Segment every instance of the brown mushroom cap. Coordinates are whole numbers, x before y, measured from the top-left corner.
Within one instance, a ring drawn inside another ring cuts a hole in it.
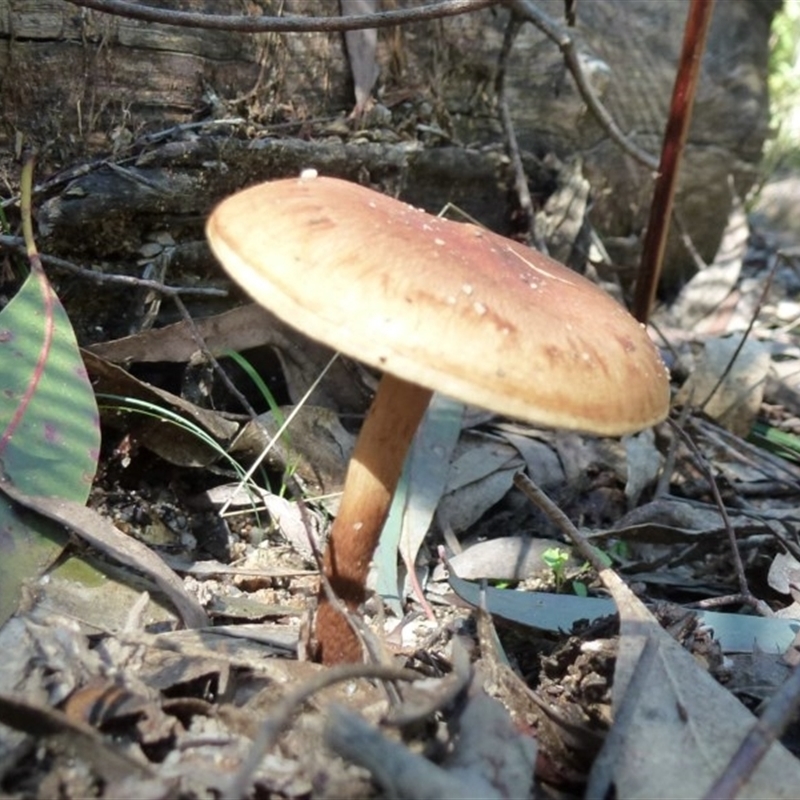
[[[270,182],[252,187],[221,202],[208,221],[207,234],[212,248],[228,272],[255,300],[301,332],[363,362],[459,400],[532,423],[607,435],[623,435],[649,426],[666,417],[669,401],[668,375],[645,330],[622,307],[591,282],[539,252],[472,225],[443,220],[364,187],[341,180],[314,176]]]

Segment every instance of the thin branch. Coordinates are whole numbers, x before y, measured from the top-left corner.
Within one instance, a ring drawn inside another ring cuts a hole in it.
[[[757,599],[752,593],[749,588],[735,532],[710,465],[692,437],[682,428],[668,420],[673,431],[679,436],[694,458],[696,463],[708,482],[710,490],[728,537],[728,541],[731,549],[731,556],[740,592],[743,598],[751,598],[749,602],[756,611],[764,616],[768,616],[772,613],[764,602]]]
[[[176,26],[253,33],[275,32],[282,33],[305,32],[329,32],[388,27],[414,22],[426,21],[473,12],[496,4],[501,0],[443,0],[416,8],[395,10],[374,14],[322,17],[290,15],[282,17],[263,15],[256,16],[222,15],[175,11],[142,5],[124,0],[66,0],[74,5],[106,13],[144,21]]]
[[[709,403],[728,377],[734,365],[749,337],[768,297],[776,273],[779,260],[775,259],[770,270],[767,274],[761,294],[756,304],[748,324],[726,366],[719,376],[715,384],[706,397],[699,405],[700,410],[704,411]],[[730,410],[731,406],[727,406],[726,413]],[[741,401],[737,396],[736,403]]]
[[[612,140],[616,142],[624,152],[649,169],[655,171],[658,167],[658,160],[651,154],[638,147],[625,136],[601,101],[587,78],[575,47],[574,41],[563,28],[554,22],[529,0],[504,0],[507,7],[515,14],[534,25],[556,44],[561,51],[567,67],[575,80],[579,93],[593,115]]]
[[[211,296],[227,297],[230,292],[226,289],[221,289],[210,287],[188,287],[166,285],[157,281],[145,279],[124,275],[103,273],[79,266],[59,257],[41,254],[40,259],[43,264],[93,282],[103,284],[113,284],[127,286],[139,289],[147,289],[171,297],[182,295]],[[0,235],[0,248],[5,248],[25,253],[26,249],[24,239],[20,237],[5,235]]]
[[[313,695],[332,685],[361,678],[388,681],[398,681],[411,682],[418,680],[422,677],[419,673],[392,665],[372,664],[343,664],[327,668],[285,695],[273,704],[267,717],[262,724],[244,761],[235,774],[231,778],[225,796],[233,798],[241,798],[249,794],[249,789],[259,765],[276,744],[281,733],[287,728],[295,714]]]
[[[560,508],[526,475],[522,471],[514,474],[513,483],[533,504],[537,506],[577,549],[579,553],[595,570],[601,578],[610,571],[596,547],[590,543]]]
[[[516,15],[512,13],[505,31],[503,43],[499,57],[495,86],[499,112],[506,138],[508,150],[514,174],[515,188],[521,210],[525,216],[526,228],[529,239],[533,238],[534,228],[534,208],[521,155],[505,88],[506,84],[507,64],[517,35],[522,26],[522,20]],[[535,242],[536,246],[544,251],[544,242]]]
[[[247,399],[234,383],[228,374],[210,350],[200,332],[194,319],[186,307],[179,295],[175,294],[172,299],[189,330],[192,337],[197,344],[203,356],[211,365],[213,370],[222,381],[229,392],[239,403],[252,420],[257,420],[257,414]]]
[[[797,711],[800,706],[800,666],[795,665],[789,676],[771,698],[759,718],[753,724],[734,755],[725,769],[704,796],[704,800],[732,800],[739,796],[740,791],[747,782],[772,746],[782,735],[796,717]]]
[[[679,169],[689,128],[714,4],[714,0],[691,0],[684,30],[683,42],[671,100],[669,113],[662,145],[661,157],[642,252],[642,258],[638,274],[632,311],[637,320],[646,324],[653,305],[661,272],[677,184]]]

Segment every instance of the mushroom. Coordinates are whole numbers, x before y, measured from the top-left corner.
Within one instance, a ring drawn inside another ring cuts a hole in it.
[[[666,417],[669,404],[669,377],[643,326],[593,283],[539,252],[478,227],[442,219],[356,184],[310,173],[295,179],[278,180],[251,187],[223,201],[212,213],[206,228],[210,246],[227,271],[257,302],[306,335],[384,372],[348,467],[342,499],[324,555],[324,572],[337,596],[352,610],[364,601],[368,569],[412,439],[433,392],[531,423],[601,435],[623,435],[651,426]],[[349,624],[321,590],[315,628],[321,661],[326,664],[361,661],[361,647]]]

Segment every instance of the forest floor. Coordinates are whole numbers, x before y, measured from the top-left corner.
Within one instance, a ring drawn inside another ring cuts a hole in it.
[[[717,258],[654,316],[653,335],[673,376],[672,421],[623,442],[538,430],[467,409],[455,439],[432,416],[427,433],[442,443],[426,474],[445,476],[422,523],[414,517],[415,483],[389,526],[376,561],[384,603],[372,598],[365,611],[375,656],[371,664],[326,669],[305,659],[309,614],[319,585],[314,550],[327,532],[373,379],[355,364],[339,364],[325,386],[336,410],[309,405],[240,492],[240,478],[277,429],[290,401],[326,359],[309,348],[292,369],[276,353],[283,331],[241,346],[260,312],[242,306],[225,312],[228,328],[214,330],[216,352],[243,351],[220,359],[258,415],[254,420],[232,401],[207,361],[195,356],[188,322],[139,331],[114,342],[95,341],[83,354],[96,391],[102,394],[102,450],[86,516],[65,517],[71,537],[45,576],[24,582],[24,601],[0,633],[0,792],[7,797],[575,797],[616,787],[617,796],[704,795],[713,780],[738,769],[752,796],[791,796],[800,779],[798,725],[765,727],[781,741],[758,768],[735,755],[739,742],[797,664],[800,590],[800,228],[796,225],[800,174],[770,179],[748,211],[736,210]],[[521,471],[547,492],[581,535],[601,550],[609,566],[601,574],[589,566],[571,541],[569,527],[518,489]],[[96,290],[105,317],[128,316],[125,291],[106,301]],[[423,598],[398,563],[398,550],[421,578]],[[91,330],[92,319],[70,320],[77,330]],[[254,389],[251,372],[260,375],[268,390]]]

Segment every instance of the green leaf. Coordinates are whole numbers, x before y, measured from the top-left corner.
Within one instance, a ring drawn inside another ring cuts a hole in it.
[[[42,271],[34,268],[17,294],[0,313],[0,472],[25,494],[58,497],[84,503],[88,497],[98,460],[100,441],[99,417],[92,388],[84,367],[69,319]],[[23,583],[38,576],[60,553],[66,538],[60,527],[47,520],[21,510],[0,493],[0,625],[15,611]]]
[[[789,461],[800,462],[800,438],[793,434],[781,430],[761,421],[756,421],[750,434],[748,440],[760,446],[765,450]]]

